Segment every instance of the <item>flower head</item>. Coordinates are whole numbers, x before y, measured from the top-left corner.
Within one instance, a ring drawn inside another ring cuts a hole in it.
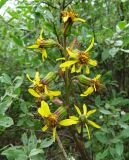
[[[55,142],[56,136],[56,129],[58,125],[67,126],[69,126],[77,123],[75,121],[71,119],[67,119],[63,120],[61,119],[63,118],[65,113],[65,109],[62,107],[60,107],[53,113],[52,114],[49,108],[49,105],[44,101],[41,102],[41,106],[38,110],[38,112],[42,117],[45,121],[45,125],[42,129],[43,133],[44,132],[49,128],[51,128],[53,132],[53,138]]]
[[[47,99],[45,98],[50,97],[50,99],[54,99],[52,98],[60,95],[61,95],[61,92],[59,91],[53,91],[49,90],[48,85],[49,87],[49,84],[51,81],[55,76],[56,75],[52,72],[49,72],[44,79],[40,79],[39,72],[36,72],[35,78],[33,81],[27,73],[27,77],[33,84],[28,90],[29,93],[33,96],[37,98],[40,98],[41,100],[43,99]]]
[[[89,116],[96,112],[96,109],[95,109],[88,111],[87,112],[87,107],[84,103],[83,106],[83,113],[81,113],[80,109],[78,109],[80,108],[75,105],[75,108],[79,116],[78,117],[74,116],[70,116],[70,119],[75,120],[77,124],[84,124],[86,128],[86,130],[88,134],[88,138],[90,139],[90,132],[88,127],[88,123],[89,124],[96,128],[101,128],[99,125],[94,122],[90,120],[89,121]],[[78,127],[78,131],[80,132],[80,127]]]
[[[50,39],[46,40],[42,37],[43,31],[44,30],[41,30],[40,35],[35,42],[36,43],[30,46],[27,47],[30,48],[39,49],[41,51],[42,55],[43,62],[47,57],[46,47],[47,48],[52,47],[57,45],[57,44],[54,40]]]
[[[101,75],[99,73],[95,78],[91,79],[92,78],[86,78],[88,82],[89,80],[89,85],[90,85],[87,89],[87,90],[83,92],[84,93],[80,95],[83,96],[87,96],[93,93],[94,92],[101,90],[101,89],[105,87],[104,86],[101,82],[100,79]]]
[[[77,22],[75,21],[85,22],[85,20],[80,18],[78,18],[78,14],[77,14],[72,11],[62,11],[61,14],[62,14],[62,18],[64,23],[69,22]]]
[[[96,60],[92,60],[90,57],[89,51],[90,51],[94,44],[94,38],[92,38],[91,44],[89,46],[85,51],[78,51],[78,49],[75,53],[73,52],[68,48],[67,47],[67,51],[69,55],[69,60],[65,62],[60,65],[60,69],[61,67],[64,72],[66,68],[70,68],[72,65],[71,73],[77,72],[77,73],[81,72],[82,66],[85,66],[86,68],[86,74],[89,74],[90,73],[89,66],[89,65],[96,66],[97,64]]]

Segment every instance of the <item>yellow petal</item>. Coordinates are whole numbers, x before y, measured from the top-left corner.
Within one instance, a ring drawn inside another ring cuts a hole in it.
[[[93,66],[97,66],[97,61],[95,60],[90,59],[88,62],[89,64]]]
[[[28,89],[28,92],[33,96],[38,98],[42,96],[36,92],[36,91],[32,89]]]
[[[45,125],[42,129],[43,133],[44,132],[48,129],[48,125]]]
[[[78,60],[70,60],[72,61],[67,61],[61,64],[60,67],[60,68],[64,68],[68,67],[68,68],[72,65],[78,62]]]
[[[43,27],[40,32],[40,34],[39,38],[42,39],[44,38],[42,37],[43,31]]]
[[[79,107],[78,107],[75,105],[74,105],[76,110],[79,115],[82,115],[80,110]]]
[[[94,36],[91,41],[91,43],[87,49],[86,48],[85,53],[92,49],[92,48],[94,44]]]
[[[67,23],[67,21],[69,17],[70,16],[64,16],[66,17],[62,17],[62,18],[65,24],[66,21]]]
[[[47,54],[46,49],[42,49],[42,58],[44,62],[45,58],[47,58]]]
[[[86,66],[86,74],[89,74],[90,72],[90,70],[88,66]]]
[[[32,80],[29,75],[30,74],[26,74],[26,76],[33,84],[34,82],[34,80]]]
[[[70,116],[69,118],[75,121],[78,121],[80,119],[78,117],[74,116]]]
[[[75,71],[78,73],[80,73],[82,68],[82,65],[80,65],[78,69]]]
[[[88,135],[89,140],[90,138],[90,132],[88,127],[87,124],[85,124],[87,133]]]
[[[74,21],[86,22],[86,20],[79,18],[74,18]]]
[[[48,117],[51,113],[48,105],[45,101],[41,101],[41,106],[42,107],[38,108],[38,113],[43,117]]]
[[[96,112],[96,109],[94,109],[87,112],[87,118],[92,114]]]
[[[27,47],[28,48],[32,48],[36,49],[39,48],[39,45],[35,44]]]
[[[71,70],[71,73],[73,73],[77,70],[75,70],[75,66],[74,64]]]
[[[80,95],[83,96],[87,96],[93,93],[94,89],[92,86],[90,87],[82,94]]]
[[[95,81],[99,79],[101,76],[99,73],[94,79]]]
[[[101,128],[99,125],[94,122],[90,120],[87,120],[89,124],[95,127],[96,128]]]
[[[75,124],[79,123],[78,122],[74,120],[70,119],[66,119],[59,122],[59,124],[63,126],[69,126]]]
[[[63,60],[65,60],[65,58],[63,57],[61,58],[57,58],[56,61]]]
[[[35,83],[38,84],[39,84],[40,81],[39,72],[36,72],[35,77]]]
[[[51,98],[52,100],[53,96],[57,96],[61,95],[61,92],[59,91],[52,91],[48,90],[47,86],[45,86],[45,94]]]
[[[53,128],[53,139],[55,143],[56,135],[56,128],[57,127]]]
[[[72,51],[68,48],[66,49],[71,58],[77,58],[77,55],[75,53],[71,52]]]
[[[87,114],[87,108],[86,104],[83,104],[83,113],[86,114]]]

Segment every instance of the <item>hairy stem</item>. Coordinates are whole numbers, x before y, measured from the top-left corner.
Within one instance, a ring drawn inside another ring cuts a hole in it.
[[[68,157],[62,143],[58,135],[59,134],[56,134],[56,138],[59,146],[63,154],[65,159],[67,160]]]

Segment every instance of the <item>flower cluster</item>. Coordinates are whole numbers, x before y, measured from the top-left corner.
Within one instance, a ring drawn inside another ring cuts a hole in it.
[[[34,45],[29,46],[28,48],[34,48],[39,50],[42,54],[43,63],[47,58],[47,54],[46,49],[49,48],[57,47],[61,46],[63,56],[58,59],[63,61],[59,66],[60,69],[64,76],[63,77],[65,89],[65,94],[61,95],[61,91],[51,88],[51,83],[53,83],[55,78],[59,76],[57,71],[55,72],[49,72],[44,78],[40,78],[39,72],[36,72],[34,80],[27,74],[27,79],[33,84],[29,87],[28,92],[33,96],[34,96],[39,103],[37,111],[44,121],[44,126],[42,129],[43,133],[49,129],[51,129],[53,133],[53,138],[55,142],[56,138],[56,131],[58,126],[67,126],[76,125],[77,130],[79,135],[82,126],[85,127],[88,134],[89,140],[91,136],[89,131],[88,124],[96,128],[100,128],[100,126],[88,118],[97,111],[94,109],[87,111],[87,107],[86,104],[83,104],[83,113],[81,113],[81,104],[79,107],[72,103],[71,105],[70,101],[70,85],[68,85],[69,81],[70,81],[69,77],[73,75],[74,73],[78,74],[83,73],[83,68],[85,68],[85,71],[83,75],[77,75],[78,81],[81,84],[85,86],[86,90],[82,93],[79,93],[81,97],[90,95],[94,92],[98,91],[103,87],[102,83],[100,79],[101,75],[99,74],[94,78],[90,78],[84,75],[90,75],[90,66],[94,67],[97,66],[97,61],[92,58],[90,52],[94,45],[94,36],[91,40],[89,47],[83,51],[78,49],[73,49],[73,47],[67,46],[66,41],[62,44],[58,44],[55,40],[49,39],[45,40],[42,36],[44,30],[41,30],[40,35],[37,39]],[[85,20],[78,17],[78,15],[72,11],[66,11],[66,10],[61,12],[62,19],[64,23],[64,33],[65,39],[69,34],[69,30],[71,29],[71,25],[75,22],[85,22]],[[60,100],[63,101],[62,106],[61,105],[53,112],[49,111],[52,109],[49,106],[49,102],[58,97],[62,99]],[[73,115],[71,107],[75,106],[75,110],[77,111],[78,115],[79,116]]]

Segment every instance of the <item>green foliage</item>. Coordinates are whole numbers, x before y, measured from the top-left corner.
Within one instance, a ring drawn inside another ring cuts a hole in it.
[[[29,94],[27,89],[30,84],[26,77],[26,73],[34,77],[37,70],[41,73],[41,77],[43,77],[49,72],[59,68],[55,60],[60,57],[60,51],[54,48],[47,49],[49,62],[48,60],[42,67],[42,61],[41,54],[37,51],[28,49],[27,46],[33,44],[38,36],[41,29],[44,29],[43,37],[61,41],[61,36],[63,31],[58,28],[63,28],[59,22],[60,16],[60,12],[63,6],[63,1],[48,0],[44,1],[38,0],[32,0],[32,2],[25,0],[21,1],[19,0],[16,4],[16,10],[9,7],[7,7],[6,12],[10,18],[0,15],[0,89],[0,131],[1,137],[0,139],[1,157],[10,160],[40,160],[51,159],[52,155],[56,159],[63,159],[56,144],[52,146],[53,140],[46,137],[41,131],[42,123],[37,112],[36,103],[34,99]],[[77,40],[77,45],[82,51],[87,47],[92,36],[95,36],[95,45],[93,50],[92,57],[97,59],[99,64],[96,70],[93,67],[93,73],[91,70],[91,77],[101,72],[103,75],[102,79],[106,89],[100,95],[96,94],[86,99],[87,100],[78,97],[79,104],[88,103],[91,110],[95,106],[98,112],[94,119],[102,126],[101,130],[90,129],[92,137],[90,141],[88,141],[86,132],[84,131],[85,148],[92,160],[129,160],[129,155],[128,146],[129,140],[129,87],[128,83],[129,79],[129,27],[129,2],[125,0],[108,1],[100,0],[90,1],[68,0],[65,5],[74,9],[82,18],[86,19],[87,22],[83,24],[73,24],[74,26],[71,31],[71,36],[68,41],[71,42],[75,37]],[[63,143],[68,154],[76,159],[81,159],[71,138],[68,138],[65,142],[62,137],[67,137],[68,130],[67,129],[60,132]],[[60,88],[63,90],[63,82],[59,84],[59,80],[57,77],[56,82],[57,86],[51,85],[51,87]],[[81,86],[76,83],[72,86],[76,91],[74,97],[78,91],[79,93]],[[7,0],[0,0],[0,9],[6,5]],[[71,98],[70,102],[74,103],[74,99]]]

